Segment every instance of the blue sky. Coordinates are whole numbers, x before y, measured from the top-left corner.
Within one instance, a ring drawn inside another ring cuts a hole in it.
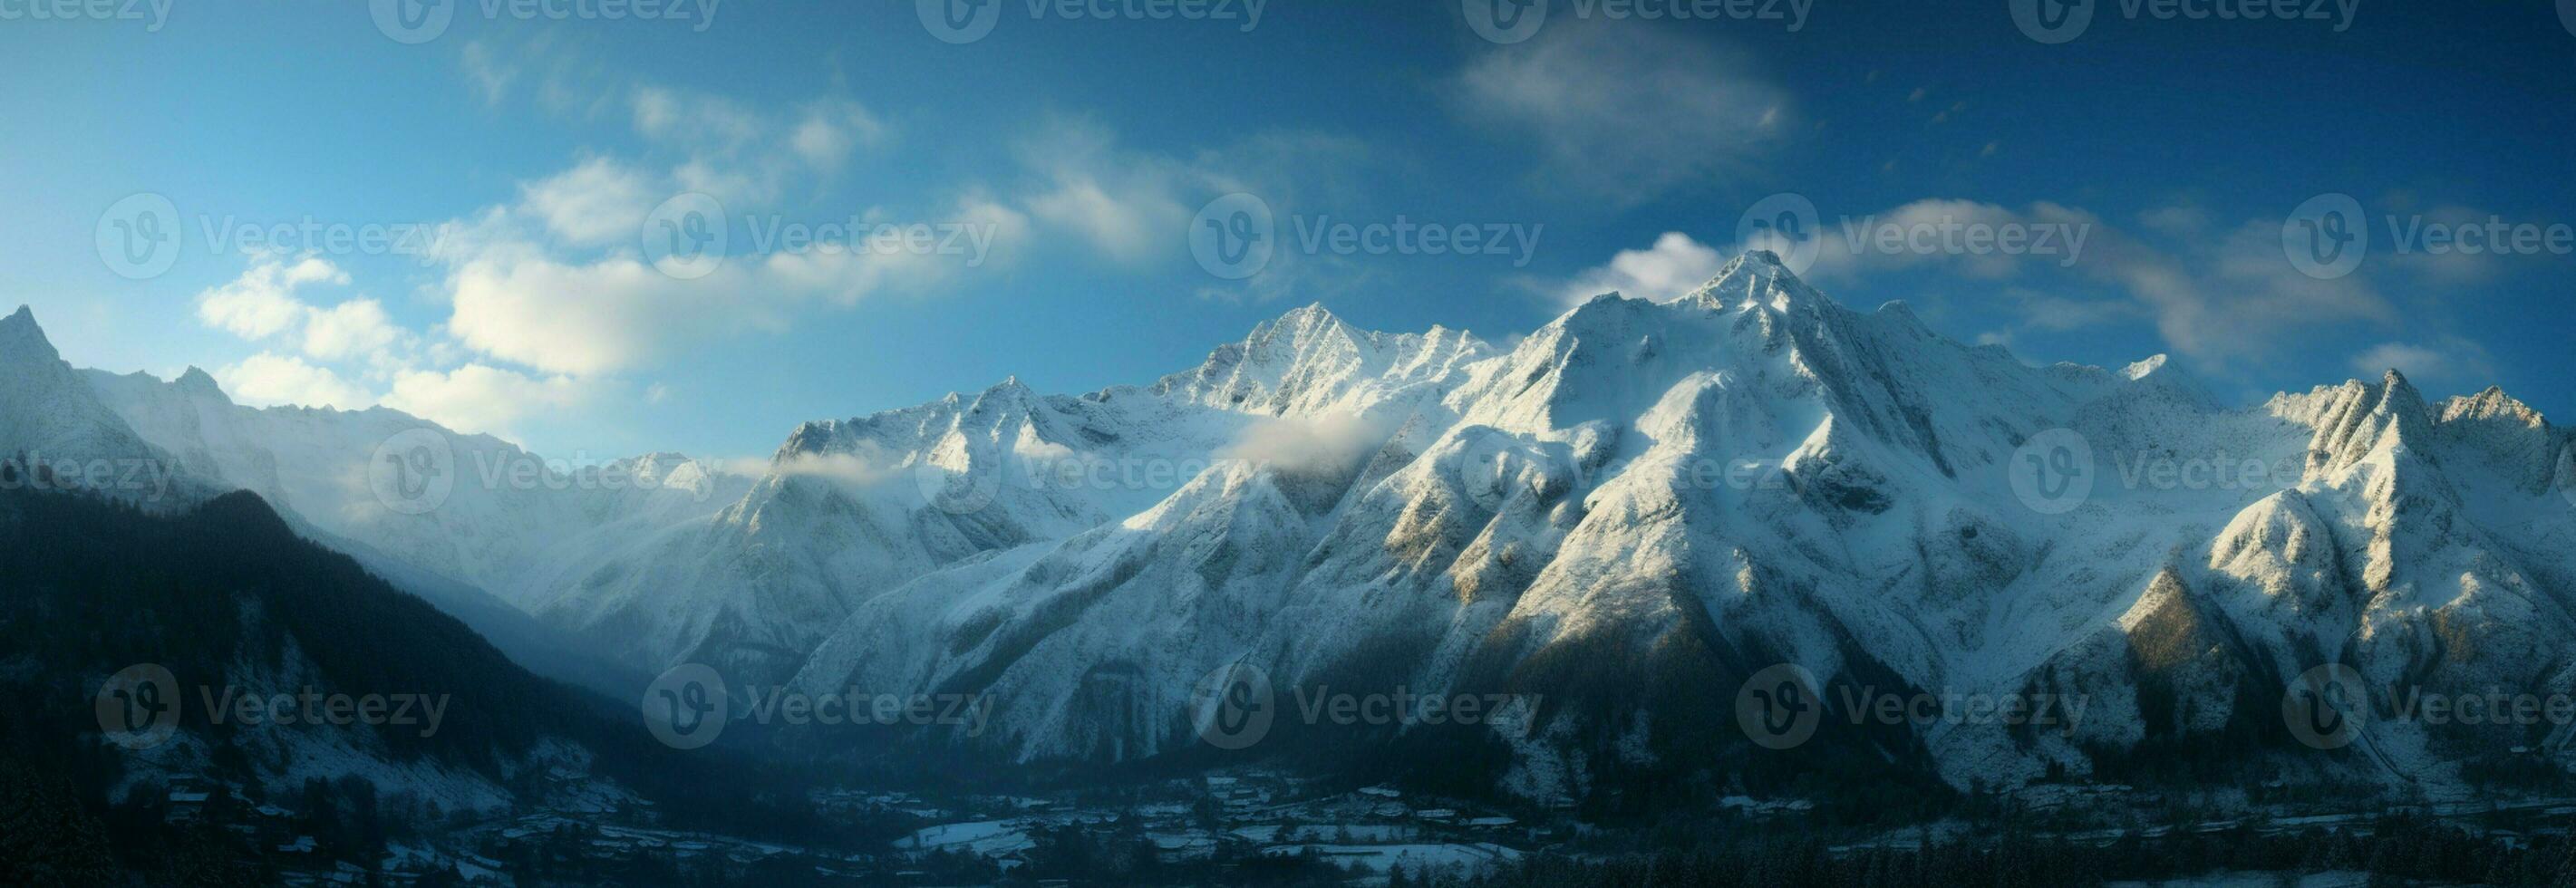
[[[168,374],[199,364],[247,403],[387,404],[571,458],[663,449],[734,458],[766,455],[798,422],[904,406],[1016,376],[1042,391],[1082,391],[1182,371],[1261,320],[1313,301],[1371,329],[1466,328],[1498,340],[1531,330],[1594,289],[1670,297],[1748,241],[1747,213],[1811,205],[1807,277],[1854,307],[1902,298],[1947,336],[2006,344],[2026,360],[2118,364],[2167,351],[2233,401],[2403,367],[2433,395],[2500,385],[2563,422],[2576,413],[2568,307],[2576,266],[2559,237],[2576,218],[2576,3],[2290,5],[2323,18],[2247,20],[2244,2],[2097,3],[2080,31],[2024,31],[2009,3],[1714,2],[1681,19],[1620,14],[1674,4],[1548,0],[1531,33],[1480,34],[1482,1],[1372,4],[1283,0],[1210,6],[988,4],[983,37],[951,43],[910,2],[677,4],[676,18],[603,17],[617,0],[113,5],[105,17],[59,16],[53,3],[0,0],[0,164],[11,206],[0,218],[0,269],[74,364]],[[2358,265],[2304,270],[2289,257],[2320,216],[2368,237]],[[1269,219],[1268,252],[1225,257],[1207,241],[1248,208]],[[708,261],[670,254],[673,232],[702,249],[709,217],[725,237]],[[2027,250],[1976,249],[1942,231],[2037,238]],[[177,240],[132,240],[138,219],[168,212]],[[2508,248],[2468,255],[2436,246],[2455,231]],[[776,237],[801,230],[835,243],[817,250]]]

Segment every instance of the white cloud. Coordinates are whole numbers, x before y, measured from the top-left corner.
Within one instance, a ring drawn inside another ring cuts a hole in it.
[[[520,73],[518,67],[502,59],[498,51],[483,41],[469,41],[463,48],[460,63],[470,81],[487,104],[498,105],[508,94],[511,86]]]
[[[263,352],[213,372],[220,386],[237,402],[252,406],[291,405],[361,409],[375,402],[364,390],[345,380],[328,368],[311,365],[294,356]]]
[[[1188,224],[1206,202],[1235,192],[1252,193],[1270,207],[1282,239],[1294,236],[1293,223],[1300,214],[1340,218],[1369,212],[1369,194],[1348,184],[1358,178],[1341,174],[1375,156],[1366,145],[1347,138],[1303,131],[1269,131],[1184,156],[1123,149],[1111,131],[1095,122],[1075,119],[1050,121],[1018,145],[1018,160],[1033,176],[1013,202],[1051,233],[1049,240],[1079,243],[1097,258],[1133,266],[1187,261]],[[1359,285],[1374,273],[1369,264],[1295,250],[1277,250],[1260,273],[1245,281],[1213,282],[1197,295],[1216,300],[1264,300],[1290,294],[1309,300]]]
[[[290,261],[271,256],[256,257],[237,279],[199,294],[197,317],[205,324],[257,342],[291,334],[303,356],[328,363],[362,357],[379,366],[398,364],[405,358],[392,353],[397,345],[410,349],[417,339],[395,324],[381,303],[371,299],[351,299],[329,307],[319,307],[298,298],[299,290],[314,284],[347,285],[350,276],[328,261],[314,256]]]
[[[2194,206],[2161,207],[2138,215],[2143,231],[2120,229],[2089,210],[2041,201],[2018,210],[1971,200],[1933,199],[1912,202],[1873,214],[1838,219],[1828,214],[1810,278],[1853,279],[1893,271],[1946,270],[1985,288],[2022,310],[2024,327],[2057,331],[2145,315],[2175,350],[2213,364],[2277,356],[2286,338],[2339,324],[2389,325],[2397,315],[2366,273],[2324,281],[2301,274],[2283,253],[2280,219],[2252,220],[2222,231]],[[1854,236],[1884,226],[1950,225],[2017,226],[2028,233],[2050,228],[2061,249],[2012,255],[1996,251],[1882,249]],[[2113,292],[2084,299],[2071,294],[2106,287]]]
[[[2439,230],[2450,232],[2474,231],[2484,224],[2503,221],[2498,214],[2458,205],[2441,205],[2419,214],[2382,216],[2397,227],[2382,234],[2392,242],[2410,241],[2410,251],[2389,253],[2385,258],[2375,255],[2370,258],[2405,269],[2429,284],[2445,287],[2462,287],[2486,284],[2503,275],[2510,256],[2496,251],[2496,246],[2479,237],[2439,252],[2425,248],[2426,231]]]
[[[1715,277],[1729,257],[1681,232],[1667,232],[1659,237],[1648,250],[1620,250],[1608,264],[1582,272],[1556,292],[1560,302],[1568,306],[1577,305],[1599,294],[1615,291],[1630,297],[1667,300],[1684,294]]]
[[[930,251],[854,251],[834,244],[805,251],[731,255],[709,275],[693,279],[673,278],[622,248],[594,258],[571,257],[538,243],[512,209],[496,208],[477,221],[456,224],[441,241],[452,313],[446,327],[460,344],[486,355],[551,373],[593,375],[642,367],[704,341],[756,330],[783,331],[798,314],[820,307],[846,307],[885,290],[920,293],[973,271],[1008,263],[1010,245],[1026,237],[1028,218],[987,198],[967,197],[937,220],[960,232],[953,238],[936,230]]]
[[[308,257],[290,263],[273,257],[261,257],[238,279],[199,294],[197,314],[204,323],[249,339],[261,339],[281,333],[301,322],[310,308],[293,296],[299,288],[312,283],[347,284],[348,276],[324,259]]]
[[[643,222],[655,206],[675,192],[657,190],[645,173],[607,158],[593,158],[554,176],[521,186],[522,205],[556,235],[575,246],[598,246],[638,240]]]
[[[2352,369],[2364,378],[2375,378],[2391,368],[2399,371],[2420,387],[2436,390],[2482,387],[2496,379],[2496,368],[2491,353],[2475,342],[2457,336],[2444,336],[2425,342],[2386,342],[2371,347],[2356,355],[2351,362]]]
[[[836,168],[849,154],[855,146],[879,144],[887,137],[888,127],[857,102],[844,99],[828,99],[809,104],[788,138],[792,149],[809,164],[820,169]]]
[[[1973,279],[2001,280],[2017,276],[2025,266],[2040,263],[2070,265],[2080,260],[2100,222],[2091,215],[2048,202],[2038,202],[2019,212],[1996,204],[1958,199],[1922,199],[1883,211],[1835,220],[1818,233],[1819,247],[1815,268],[1816,277],[1831,278],[1867,271],[1878,272],[1938,264]],[[1951,249],[1949,243],[1967,244],[1966,237],[1946,234],[1974,229],[1993,232],[2018,231],[2032,238],[2026,252],[2017,254],[1997,249]],[[1902,236],[1903,249],[1887,250],[1882,237],[1891,231]],[[1916,242],[1934,247],[1926,251],[1912,248]]]
[[[2298,272],[2283,253],[2280,220],[2252,220],[2216,239],[2178,239],[2176,250],[2161,250],[2114,229],[2103,229],[2076,269],[2123,289],[2154,313],[2159,332],[2178,350],[2215,362],[2271,358],[2285,348],[2284,338],[2334,324],[2354,322],[2385,325],[2396,319],[2390,304],[2361,273],[2334,280],[2318,280]]]
[[[405,333],[394,324],[379,302],[371,299],[354,299],[327,309],[314,309],[306,317],[302,348],[307,355],[324,360],[336,360],[379,353],[404,338]]]
[[[846,453],[809,454],[799,453],[775,460],[753,459],[730,461],[725,465],[748,468],[757,467],[771,474],[818,478],[856,487],[868,487],[896,478],[896,471],[885,459]],[[763,472],[754,470],[740,473],[756,478]]]
[[[1230,181],[1190,164],[1160,156],[1117,151],[1109,130],[1085,121],[1056,121],[1020,146],[1020,158],[1044,177],[1047,183],[1026,200],[1030,216],[1084,240],[1113,262],[1138,263],[1179,253],[1186,241],[1186,226],[1196,210],[1180,196],[1188,192],[1199,203],[1236,188]]]
[[[698,280],[675,280],[634,257],[618,256],[590,262],[565,261],[512,249],[462,262],[453,269],[446,284],[453,307],[447,330],[464,345],[485,354],[549,372],[588,374],[626,369],[667,353],[677,342],[739,328],[739,320],[754,315],[728,299],[737,294],[738,270]]]
[[[1382,424],[1354,414],[1336,412],[1310,418],[1283,418],[1252,424],[1237,440],[1219,452],[1219,458],[1301,471],[1346,469],[1370,449],[1385,443],[1388,432]]]
[[[740,149],[758,140],[768,125],[759,113],[731,99],[699,92],[649,86],[635,90],[632,97],[633,120],[637,132],[647,138],[726,152]]]
[[[1745,60],[1716,47],[1650,29],[1577,23],[1522,45],[1491,48],[1467,66],[1455,80],[1465,114],[1515,139],[1539,146],[1549,164],[1543,180],[1630,204],[1735,172],[1768,151],[1785,130],[1789,96]]]
[[[782,113],[770,113],[725,97],[695,91],[649,86],[633,90],[629,103],[635,131],[649,141],[677,149],[687,157],[670,172],[682,189],[706,192],[730,203],[767,201],[782,196],[798,174],[835,172],[858,148],[884,145],[892,139],[893,128],[859,102],[841,97],[823,97]]]
[[[857,149],[885,144],[892,129],[858,102],[827,96],[775,113],[724,97],[692,90],[649,86],[622,91],[632,126],[659,151],[674,151],[682,158],[666,168],[608,155],[588,158],[554,175],[520,185],[519,198],[442,227],[436,257],[447,269],[444,292],[452,310],[443,331],[465,350],[546,373],[585,377],[639,368],[702,341],[752,330],[781,330],[814,305],[845,306],[889,288],[923,291],[967,269],[999,264],[1028,224],[1025,214],[976,195],[959,201],[951,215],[899,219],[879,208],[864,214],[867,222],[946,225],[966,232],[937,246],[973,248],[971,253],[847,249],[844,242],[767,253],[736,220],[759,217],[775,224],[817,225],[846,219],[791,219],[776,212],[779,198],[842,165]],[[693,191],[713,195],[726,208],[731,239],[715,272],[689,280],[664,275],[642,253],[642,224],[655,207],[674,195]]]
[[[382,400],[382,404],[463,432],[480,432],[509,437],[515,425],[526,418],[579,408],[591,399],[592,386],[566,376],[534,377],[476,362],[447,371],[414,370],[397,374],[390,392]]]
[[[1181,233],[1193,213],[1167,193],[1152,189],[1130,189],[1114,196],[1097,182],[1086,178],[1063,182],[1051,191],[1037,196],[1030,202],[1033,216],[1084,237],[1114,261],[1134,263],[1165,253],[1183,241]]]

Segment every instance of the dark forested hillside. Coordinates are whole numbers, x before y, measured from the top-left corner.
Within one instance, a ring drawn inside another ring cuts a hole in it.
[[[543,771],[565,760],[655,803],[673,823],[721,823],[738,833],[794,834],[811,831],[762,773],[721,748],[681,753],[651,741],[632,703],[610,700],[529,674],[460,622],[371,576],[356,561],[298,538],[267,504],[249,492],[228,494],[178,516],[153,515],[113,500],[26,490],[0,483],[0,688],[13,702],[0,728],[0,826],[14,848],[0,857],[45,869],[14,873],[45,884],[42,872],[77,873],[102,864],[110,848],[128,870],[138,866],[132,845],[166,842],[133,809],[159,801],[117,788],[162,785],[106,735],[94,703],[107,677],[136,664],[158,664],[179,681],[178,732],[203,757],[177,756],[189,777],[212,785],[258,787],[264,773],[282,769],[280,746],[251,744],[240,720],[211,718],[205,700],[237,686],[247,692],[446,697],[438,725],[296,724],[275,731],[346,732],[331,740],[392,763],[419,762],[486,779],[525,805],[544,790]],[[273,800],[294,808],[300,800],[271,792]]]

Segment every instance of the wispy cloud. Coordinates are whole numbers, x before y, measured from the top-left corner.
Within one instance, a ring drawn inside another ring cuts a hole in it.
[[[1552,29],[1526,44],[1495,47],[1469,63],[1453,80],[1462,114],[1513,142],[1538,146],[1546,169],[1533,183],[1560,186],[1629,205],[1681,188],[1720,180],[1773,150],[1789,124],[1790,97],[1749,60],[1715,45],[1645,29],[1579,22]]]
[[[1583,271],[1554,291],[1557,301],[1568,308],[1604,293],[1615,292],[1631,297],[1664,300],[1680,296],[1713,278],[1723,267],[1729,256],[1680,232],[1666,232],[1647,249],[1618,251],[1607,264]]]

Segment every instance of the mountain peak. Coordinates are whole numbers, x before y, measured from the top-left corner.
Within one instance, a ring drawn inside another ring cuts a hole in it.
[[[1768,249],[1757,249],[1747,251],[1732,261],[1737,264],[1749,263],[1776,268],[1786,271],[1786,265],[1776,252]]]
[[[2391,413],[2422,418],[2429,416],[2429,407],[2418,390],[2410,383],[2400,371],[2393,368],[2384,373],[2382,384],[2382,399],[2379,406],[2382,412]]]
[[[172,383],[182,391],[191,396],[202,396],[228,401],[215,379],[204,370],[191,364]]]
[[[32,362],[50,364],[61,359],[38,324],[29,306],[21,305],[15,312],[0,321],[0,361],[17,362]]]
[[[1753,306],[1785,311],[1807,310],[1819,305],[1832,304],[1830,299],[1806,283],[1787,267],[1777,254],[1768,250],[1750,250],[1729,261],[1710,281],[1678,300],[1717,309]]]
[[[1278,319],[1283,322],[1297,322],[1302,323],[1320,320],[1337,320],[1336,316],[1319,301],[1290,310]]]

